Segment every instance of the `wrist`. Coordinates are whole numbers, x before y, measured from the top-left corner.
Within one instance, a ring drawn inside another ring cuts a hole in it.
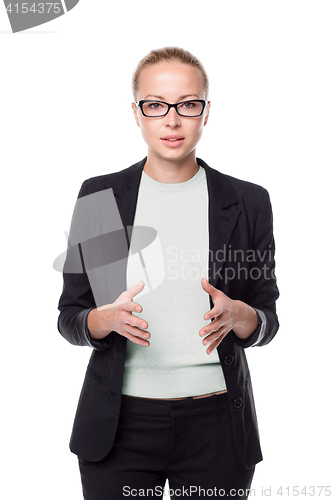
[[[249,314],[248,310],[248,306],[243,302],[239,300],[233,300],[234,304],[236,308],[236,315],[235,328],[243,328],[246,323]]]
[[[87,317],[87,327],[91,338],[97,340],[103,338],[110,333],[110,330],[106,329],[104,325],[103,318],[103,314],[96,308],[90,311]]]
[[[258,327],[258,316],[256,312],[252,307],[241,301],[237,300],[233,302],[235,302],[237,306],[238,310],[237,316],[238,318],[233,328],[234,333],[241,339],[245,339],[249,337]]]

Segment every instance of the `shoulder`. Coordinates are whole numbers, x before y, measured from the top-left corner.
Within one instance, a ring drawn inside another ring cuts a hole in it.
[[[258,184],[245,180],[237,178],[227,174],[221,173],[220,175],[231,184],[231,185],[236,192],[250,192],[254,193],[255,192],[261,193],[266,190],[265,189],[264,187]]]
[[[78,197],[84,196],[90,194],[103,190],[107,187],[111,187],[117,184],[117,175],[119,172],[114,173],[96,176],[87,179],[83,181]]]
[[[260,185],[249,181],[240,179],[226,174],[221,174],[223,177],[225,182],[228,182],[233,190],[237,198],[241,200],[250,200],[255,201],[261,204],[266,197],[269,196],[267,189]]]
[[[133,176],[134,172],[137,172],[141,162],[137,162],[129,167],[123,169],[112,173],[90,177],[83,181],[79,193],[78,198],[101,191],[101,190],[111,188],[115,188],[119,189],[129,185]]]
[[[220,171],[207,165],[203,160],[200,160],[201,165],[205,167],[208,176],[209,176],[211,185],[214,193],[218,198],[223,197],[227,197],[228,199],[241,204],[250,209],[250,207],[260,207],[267,200],[269,200],[269,195],[267,189],[260,185],[247,180],[243,180],[227,174],[223,173]]]
[[[223,174],[230,184],[241,207],[243,208],[247,218],[254,217],[255,220],[262,215],[272,216],[272,207],[270,197],[267,189],[260,185]]]
[[[220,172],[216,170],[216,174],[212,174],[216,183],[214,186],[215,199],[221,200],[221,204],[224,204],[225,208],[233,210],[240,210],[240,220],[244,220],[248,226],[258,227],[258,221],[260,221],[260,227],[268,228],[272,223],[273,217],[271,201],[267,189],[260,185],[249,181],[240,179]]]

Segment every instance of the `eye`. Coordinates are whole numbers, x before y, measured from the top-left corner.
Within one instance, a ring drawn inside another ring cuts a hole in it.
[[[157,110],[163,107],[161,104],[162,103],[154,102],[152,103],[147,103],[147,107],[152,110]]]
[[[181,106],[182,108],[189,109],[194,109],[199,106],[197,105],[200,104],[194,101],[188,101],[184,102]]]

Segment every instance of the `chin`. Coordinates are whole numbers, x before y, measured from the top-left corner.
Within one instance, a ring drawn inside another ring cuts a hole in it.
[[[194,148],[189,151],[181,151],[180,149],[176,150],[176,149],[169,151],[165,152],[151,150],[154,155],[159,158],[168,161],[177,161],[182,160],[191,154]]]
[[[175,162],[185,159],[188,155],[189,154],[185,154],[181,155],[159,155],[158,157],[166,161]]]

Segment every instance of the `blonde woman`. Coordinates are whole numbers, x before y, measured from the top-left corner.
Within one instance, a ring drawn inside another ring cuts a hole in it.
[[[124,228],[133,227],[133,233],[127,230],[129,257],[120,281],[108,276],[107,266],[93,276],[91,266],[80,273],[64,272],[64,287],[59,303],[59,332],[72,344],[93,348],[77,409],[69,449],[78,456],[84,500],[106,500],[138,497],[161,498],[168,478],[171,498],[201,498],[205,496],[247,498],[256,465],[262,458],[250,375],[245,353],[246,347],[267,345],[279,328],[275,304],[279,295],[274,272],[274,246],[272,212],[268,192],[260,186],[221,173],[222,165],[209,166],[196,155],[196,148],[209,118],[208,77],[200,61],[187,51],[177,47],[165,47],[151,52],[141,60],[133,76],[133,114],[148,149],[146,157],[134,165],[114,173],[90,178],[83,182],[78,198],[82,202],[110,193],[114,196],[114,210],[102,210],[101,219],[112,227],[117,210]],[[146,265],[133,250],[131,236],[139,226],[153,228],[158,236],[161,252],[151,250],[145,254]],[[105,295],[99,294],[104,279],[109,280]],[[118,263],[113,272],[121,273]],[[95,214],[94,227],[99,224]]]

